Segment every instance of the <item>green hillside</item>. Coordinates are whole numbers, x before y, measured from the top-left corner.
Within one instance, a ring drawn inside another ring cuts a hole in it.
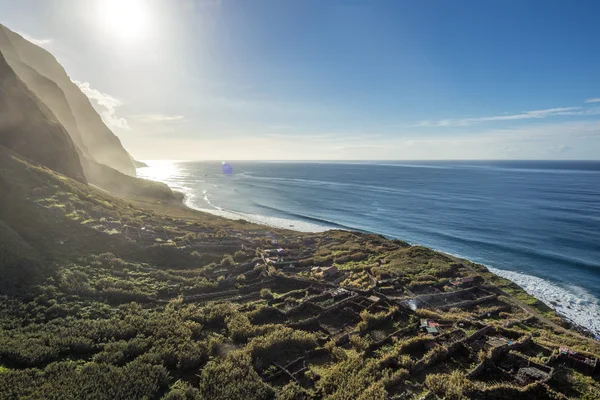
[[[16,154],[0,146],[0,267],[3,279],[0,288],[0,398],[5,399],[267,399],[508,398],[538,399],[597,398],[600,393],[599,373],[558,352],[562,345],[592,360],[600,353],[599,343],[568,329],[568,325],[543,308],[523,308],[520,301],[532,298],[489,273],[485,268],[423,248],[373,235],[339,231],[306,234],[227,220],[154,201],[122,200],[19,158]],[[458,289],[453,283],[469,277],[477,278]],[[422,327],[424,319],[436,328],[430,332]],[[509,289],[518,294],[518,300],[504,291]],[[333,266],[337,269],[329,275],[322,272]],[[280,251],[270,250],[275,240]]]

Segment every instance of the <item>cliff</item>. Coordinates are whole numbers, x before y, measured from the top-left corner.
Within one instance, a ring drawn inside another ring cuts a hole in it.
[[[19,35],[0,24],[0,50],[16,74],[23,80],[30,90],[38,96],[55,115],[57,119],[64,127],[78,147],[80,154],[93,161],[106,165],[128,175],[135,176],[135,168],[128,153],[123,147],[120,141],[103,122],[85,94],[71,80],[64,69],[58,62],[52,54],[40,47],[26,40]],[[94,176],[87,179],[93,180]]]
[[[0,73],[5,89],[2,95],[3,106],[1,111],[0,128],[2,135],[0,143],[22,156],[82,182],[87,182],[120,196],[140,196],[168,200],[177,200],[182,198],[164,184],[135,178],[136,168],[146,165],[133,159],[123,147],[120,141],[103,122],[85,94],[71,80],[63,68],[49,52],[29,42],[0,24],[0,54],[3,58]]]
[[[0,143],[27,158],[45,165],[58,172],[81,182],[86,182],[76,147],[69,135],[49,108],[32,92],[27,87],[17,76],[0,53]]]

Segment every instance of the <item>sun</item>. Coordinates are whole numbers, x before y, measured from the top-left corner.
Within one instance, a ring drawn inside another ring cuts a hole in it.
[[[102,0],[96,2],[96,8],[95,13],[98,20],[105,33],[125,42],[134,42],[140,40],[148,33],[150,26],[150,17],[149,2],[142,0]]]

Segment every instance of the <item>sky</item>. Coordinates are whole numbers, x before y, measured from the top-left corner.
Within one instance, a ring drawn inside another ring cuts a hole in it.
[[[295,1],[261,0],[0,0],[0,22],[54,54],[132,155],[139,159],[221,160],[492,159],[600,159],[600,34],[598,30],[600,2],[539,0],[472,1],[462,0],[401,1],[311,0]]]

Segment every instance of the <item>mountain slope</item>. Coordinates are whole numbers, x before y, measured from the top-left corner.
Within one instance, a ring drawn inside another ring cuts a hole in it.
[[[564,345],[584,357],[595,358],[600,352],[599,342],[545,322],[507,296],[490,294],[505,284],[481,266],[427,249],[369,234],[339,231],[311,234],[274,229],[238,222],[189,210],[184,220],[138,207],[25,160],[0,145],[0,398],[12,399],[224,399],[356,399],[423,398],[437,400],[453,398],[554,400],[572,398],[597,399],[600,393],[600,380],[558,353]],[[286,255],[299,260],[294,268],[279,268],[264,256],[275,237]],[[313,265],[325,265],[338,264],[340,277],[326,278],[310,273]],[[457,289],[449,282],[478,274],[471,288]],[[439,332],[430,334],[423,330],[423,319]],[[407,298],[419,307],[407,308]]]
[[[49,52],[31,43],[12,31],[0,24],[0,50],[5,56],[17,74],[46,104],[55,114],[85,156],[91,160],[104,164],[128,175],[135,176],[135,168],[128,154],[117,137],[106,126],[88,99],[71,80],[63,68]]]
[[[72,113],[64,93],[55,82],[38,73],[35,69],[17,59],[13,58],[15,53],[7,52],[3,52],[7,61],[13,70],[32,92],[36,94],[41,101],[50,109],[69,134],[76,145],[84,156],[93,159],[81,137],[78,125]]]
[[[26,86],[16,75],[0,53],[0,143],[25,157],[41,163],[58,172],[82,182],[86,182],[76,147],[65,129],[56,119],[54,115]]]

